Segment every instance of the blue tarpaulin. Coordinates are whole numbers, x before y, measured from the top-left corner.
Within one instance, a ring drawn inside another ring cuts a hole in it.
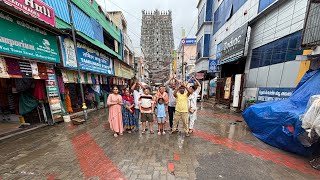
[[[304,114],[306,110],[307,104],[311,96],[320,94],[320,70],[315,71],[310,71],[306,73],[291,96],[286,100],[267,102],[251,106],[244,111],[242,115],[255,137],[256,137],[266,143],[283,150],[295,153],[300,155],[307,156],[311,154],[313,149],[305,147],[298,141],[298,136],[302,134],[304,130],[301,126],[300,116]]]

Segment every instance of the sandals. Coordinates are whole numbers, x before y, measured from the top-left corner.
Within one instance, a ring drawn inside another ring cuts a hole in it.
[[[154,134],[154,130],[153,132],[151,129],[150,134]]]
[[[114,137],[118,137],[118,134],[116,133],[114,133]]]
[[[145,134],[146,131],[144,130],[140,133]]]

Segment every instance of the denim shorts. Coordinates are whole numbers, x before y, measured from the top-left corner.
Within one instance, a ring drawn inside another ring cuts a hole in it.
[[[158,123],[165,123],[165,117],[158,117]]]

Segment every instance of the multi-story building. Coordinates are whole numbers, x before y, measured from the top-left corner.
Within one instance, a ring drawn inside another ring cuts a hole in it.
[[[177,50],[177,55],[176,68],[177,66],[176,72],[178,79],[189,79],[187,78],[195,74],[195,63],[197,46],[196,43],[196,38],[182,38],[179,46]],[[185,77],[183,77],[183,70],[185,74]]]
[[[135,69],[136,79],[140,82],[146,82],[144,83],[149,84],[149,73],[148,66],[145,62],[145,57],[143,49],[141,47],[137,47],[136,49],[135,47],[135,59],[134,57],[135,65]]]
[[[215,0],[212,7],[213,16],[212,31],[210,47],[210,59],[218,59],[221,71],[218,81],[217,94],[218,103],[225,104],[239,109],[248,98],[263,99],[273,99],[271,98],[260,97],[259,89],[266,89],[272,91],[278,91],[289,90],[295,87],[300,80],[305,71],[309,69],[310,61],[302,61],[299,57],[303,52],[301,48],[301,38],[303,25],[306,14],[307,0]]]
[[[212,34],[212,23],[213,1],[215,0],[199,0],[198,5],[197,3],[198,15],[198,22],[196,35],[197,39],[197,43],[196,62],[196,72],[201,73],[205,73],[208,71],[210,54],[210,41]]]
[[[128,36],[127,22],[124,15],[123,15],[122,11],[112,11],[108,12],[109,15],[111,20],[121,31],[123,46],[123,61],[133,67],[134,65],[134,49],[132,41],[130,38],[129,34]]]
[[[304,52],[304,55],[306,55],[306,59],[311,59],[310,69],[318,69],[320,66],[320,33],[319,35],[320,29],[320,23],[319,25],[320,19],[320,2],[315,0],[309,0],[307,8],[307,15],[305,19],[305,22],[302,35],[302,46],[307,49],[310,49]]]
[[[151,12],[146,11],[142,11],[142,16],[141,39],[141,46],[145,53],[145,62],[148,66],[150,71],[150,79],[152,79],[152,83],[163,83],[169,75],[169,68],[170,64],[173,60],[173,52],[174,44],[172,22],[172,11],[162,11],[156,10]]]

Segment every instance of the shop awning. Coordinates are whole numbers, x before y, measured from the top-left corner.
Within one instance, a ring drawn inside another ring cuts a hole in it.
[[[223,64],[233,62],[241,58],[242,56],[243,58],[243,51],[240,52],[228,57],[229,58],[222,59],[220,60],[220,64]]]

